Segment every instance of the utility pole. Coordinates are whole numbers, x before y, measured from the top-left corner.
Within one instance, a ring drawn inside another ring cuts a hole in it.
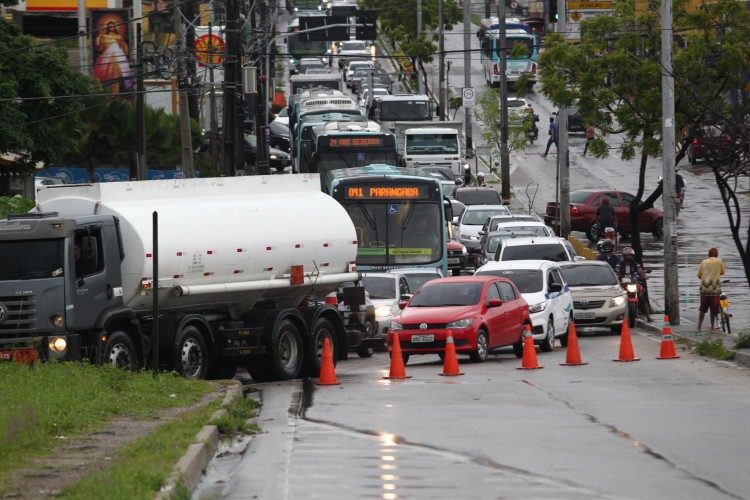
[[[439,0],[439,78],[439,90],[438,95],[440,115],[440,121],[446,121],[446,104],[444,100],[444,95],[443,91],[445,84],[445,65],[444,60],[445,56],[444,45],[444,14],[443,10],[444,6],[444,0]]]
[[[510,187],[510,172],[508,142],[508,119],[507,96],[507,40],[505,10],[505,0],[498,0],[497,4],[500,44],[500,100],[501,122],[501,149],[500,153],[501,167],[501,196],[504,203],[509,203],[511,198]]]
[[[219,149],[218,128],[218,115],[216,105],[216,86],[214,76],[214,64],[209,65],[209,76],[211,88],[210,93],[210,145],[211,143],[210,152],[211,169],[217,168],[218,164]],[[209,61],[213,64],[213,41],[212,24],[209,23]]]
[[[464,37],[464,88],[471,88],[471,31],[472,27],[470,9],[470,0],[464,0],[463,5]],[[470,153],[473,149],[471,113],[471,108],[466,107],[464,110],[464,127],[466,139],[466,151]]]
[[[558,112],[557,119],[558,131],[557,158],[559,174],[560,208],[560,220],[559,235],[566,239],[570,233],[571,228],[570,221],[570,190],[569,167],[568,142],[568,129],[567,110],[565,107],[561,107]],[[565,33],[566,25],[566,0],[557,0],[558,4],[558,24],[557,28],[559,33]]]
[[[145,102],[144,69],[142,38],[142,24],[136,24],[136,45],[137,49],[136,68],[136,141],[137,145],[136,162],[136,180],[147,180],[146,139]]]
[[[661,7],[661,26],[662,77],[661,81],[662,93],[662,122],[663,174],[662,197],[665,214],[664,229],[664,277],[665,311],[669,316],[671,324],[680,325],[679,292],[679,280],[677,267],[676,208],[674,203],[676,186],[675,155],[674,94],[674,79],[672,75],[673,19],[672,0],[662,0]]]
[[[226,55],[224,59],[223,110],[223,139],[224,149],[222,169],[222,176],[233,177],[238,169],[244,168],[244,153],[241,121],[238,128],[237,116],[242,110],[240,95],[242,90],[238,84],[240,80],[239,61],[240,47],[238,23],[239,19],[239,0],[227,0],[225,4],[226,12]]]
[[[195,26],[198,22],[198,17],[196,11],[196,4],[195,0],[186,0],[183,11],[186,19],[188,20],[186,34],[186,48],[188,56],[188,60],[195,61]],[[190,118],[200,122],[198,100],[198,92],[190,92],[188,95],[188,106]],[[192,87],[196,81],[196,65],[191,63],[187,65],[187,80]]]
[[[195,174],[194,169],[192,139],[191,134],[185,64],[185,33],[182,22],[180,9],[179,6],[175,6],[174,14],[175,32],[178,42],[177,75],[177,79],[179,95],[179,109],[181,128],[182,160],[184,178],[194,178]]]
[[[78,36],[79,58],[80,69],[83,74],[88,75],[92,75],[92,68],[89,67],[88,60],[87,41],[86,0],[78,0],[77,10],[78,22]]]
[[[276,42],[276,37],[271,37],[271,32],[269,18],[269,4],[268,0],[264,0],[261,5],[259,13],[260,15],[260,28],[263,32],[265,52],[265,71],[263,77],[265,82],[264,91],[260,92],[259,111],[262,110],[263,124],[256,132],[257,146],[257,165],[258,173],[262,175],[270,175],[269,120],[272,100],[271,95],[273,91],[271,86],[273,69],[270,63],[272,56],[273,48]]]

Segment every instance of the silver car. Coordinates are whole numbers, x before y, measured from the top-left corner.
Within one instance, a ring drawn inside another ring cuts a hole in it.
[[[574,262],[562,262],[558,264],[567,283],[573,294],[574,306],[574,321],[577,326],[596,326],[609,327],[615,333],[620,333],[623,321],[627,315],[627,297],[610,265],[605,262],[587,260]]]

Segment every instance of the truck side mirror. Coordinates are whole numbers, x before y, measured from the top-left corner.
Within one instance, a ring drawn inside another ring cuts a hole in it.
[[[82,237],[81,248],[81,269],[84,275],[95,271],[98,267],[98,246],[96,237],[90,236]]]

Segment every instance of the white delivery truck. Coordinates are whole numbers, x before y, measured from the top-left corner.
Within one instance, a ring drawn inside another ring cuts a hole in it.
[[[321,192],[318,175],[299,175],[167,180],[58,186],[39,189],[36,211],[0,220],[0,359],[89,360],[135,370],[153,360],[155,338],[160,368],[173,369],[188,377],[232,377],[240,364],[257,380],[287,379],[319,373],[323,339],[330,338],[335,359],[344,359],[347,349],[359,346],[363,328],[355,328],[346,321],[365,322],[364,314],[343,318],[335,305],[315,303],[309,298],[324,296],[344,283],[360,280],[354,266],[358,240],[348,213],[329,196]],[[158,230],[154,245],[154,213]],[[158,320],[158,335],[151,335]]]
[[[395,122],[395,132],[399,157],[402,166],[409,167],[448,167],[457,175],[462,175],[462,166],[464,159],[464,147],[463,122],[435,122],[428,125],[421,122]]]

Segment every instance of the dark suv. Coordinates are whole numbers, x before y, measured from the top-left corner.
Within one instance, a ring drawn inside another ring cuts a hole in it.
[[[459,201],[466,205],[502,205],[503,202],[497,190],[491,187],[462,187],[454,189],[453,198]]]

